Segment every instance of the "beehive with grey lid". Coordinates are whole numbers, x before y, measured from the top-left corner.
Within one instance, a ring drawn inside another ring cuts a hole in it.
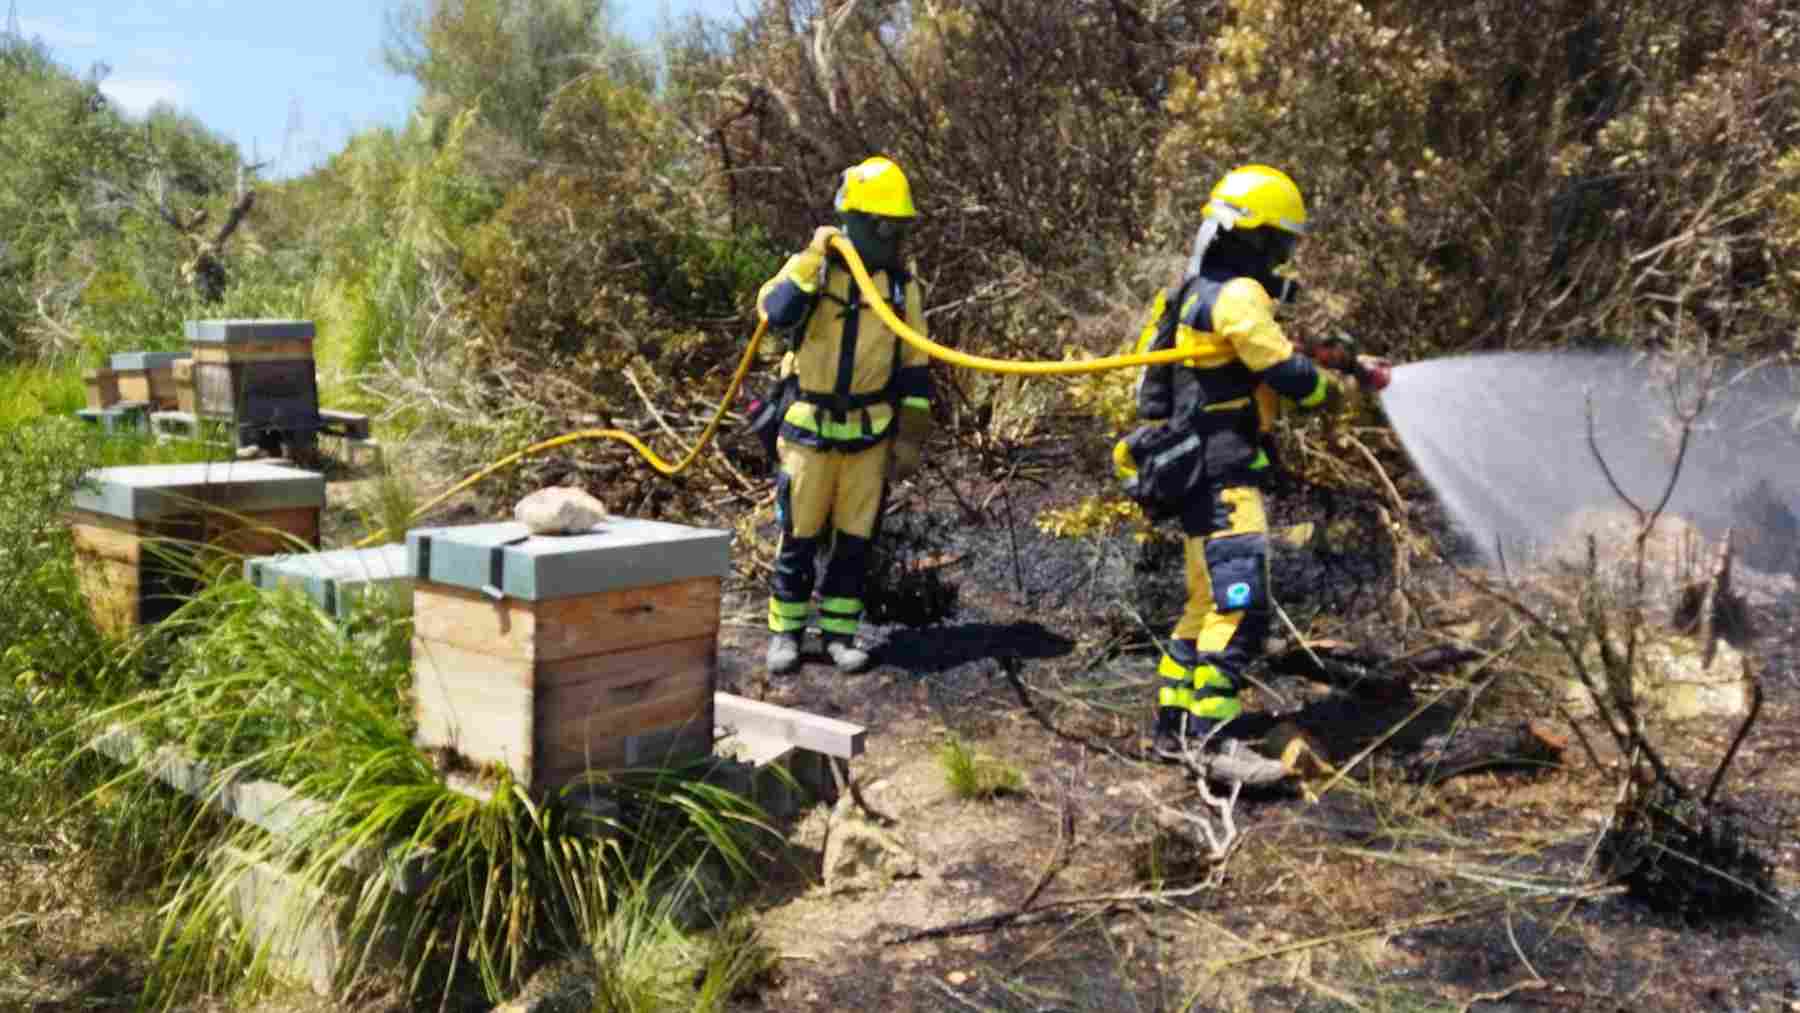
[[[116,634],[165,618],[192,589],[195,567],[222,553],[256,556],[318,546],[319,518],[326,498],[322,475],[261,462],[221,462],[104,468],[89,473],[75,494],[68,516],[82,588],[99,626]]]
[[[184,324],[192,358],[191,377],[195,412],[202,417],[230,422],[241,444],[250,444],[262,433],[278,433],[297,445],[310,446],[320,423],[313,345],[316,329],[311,321],[301,320],[190,320]]]
[[[330,615],[346,620],[362,606],[395,607],[411,612],[413,579],[408,568],[406,547],[401,543],[382,546],[260,557],[244,561],[245,578],[255,586],[267,589],[285,586],[297,587]]]
[[[110,370],[116,377],[119,400],[147,402],[159,409],[173,409],[179,404],[175,373],[176,364],[189,356],[188,352],[155,352],[135,351],[113,354],[110,359]]]
[[[711,752],[721,583],[730,566],[729,532],[614,516],[586,533],[532,536],[521,523],[503,523],[416,530],[407,535],[408,564],[414,584],[414,683],[420,744],[477,766],[500,762],[533,791],[552,791],[591,771],[676,764]]]

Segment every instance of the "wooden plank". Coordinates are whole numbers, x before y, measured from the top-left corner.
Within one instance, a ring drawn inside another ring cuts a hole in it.
[[[721,578],[701,577],[677,582],[539,602],[534,653],[538,661],[550,661],[593,653],[599,650],[613,651],[697,637],[715,638],[719,628]]]
[[[248,362],[291,360],[314,360],[313,342],[305,339],[286,339],[280,341],[250,344],[195,344],[192,348],[192,359],[195,364],[230,364]]]
[[[499,659],[529,662],[537,617],[529,602],[518,599],[493,600],[477,592],[419,579],[414,585],[413,609],[416,639],[427,643],[464,649]]]
[[[74,558],[78,584],[97,628],[110,636],[125,636],[140,624],[142,593],[136,564],[77,553]]]
[[[504,763],[522,778],[529,778],[532,762],[533,695],[529,663],[515,659],[502,659],[463,647],[413,638],[413,680],[418,743],[427,748],[449,747],[473,763]]]
[[[629,739],[653,736],[659,732],[673,732],[686,727],[704,727],[710,746],[712,728],[710,691],[703,687],[687,687],[683,692],[633,705],[590,715],[585,719],[568,720],[540,730],[538,748],[541,764],[546,768],[566,766],[591,753],[597,760],[604,756],[614,768],[635,761],[649,761],[648,757],[639,758],[628,755]],[[605,769],[606,765],[595,763],[595,769]]]
[[[585,712],[551,715],[554,711],[538,710],[545,718],[538,722],[536,730],[537,749],[542,762],[554,762],[553,753],[580,749],[590,743],[605,740],[620,740],[684,725],[709,712],[712,694],[710,673],[657,680],[650,694]]]
[[[343,927],[346,915],[346,900],[233,846],[215,852],[214,860],[225,866],[233,912],[255,939],[260,952],[277,976],[298,980],[320,994],[332,995],[338,976],[352,954]]]
[[[370,435],[370,418],[365,414],[326,409],[321,409],[318,414],[327,431],[352,439],[367,439]]]
[[[206,530],[204,541],[212,547],[247,556],[271,555],[296,551],[296,541],[308,548],[316,548],[319,544],[320,509],[316,507],[300,507],[241,514],[230,511],[229,504],[219,504],[218,508],[205,513]]]
[[[591,753],[572,751],[562,754],[555,763],[542,765],[533,790],[541,792],[555,791],[587,778],[591,774],[632,768],[659,767],[707,756],[712,744],[711,729],[700,719],[688,724],[673,726],[661,732],[607,741]]]
[[[622,699],[623,695],[648,685],[662,679],[694,674],[708,676],[716,670],[717,641],[709,635],[629,650],[604,652],[582,657],[537,664],[533,669],[535,686],[540,696],[556,695],[559,707],[568,712],[578,712],[604,705],[605,701]]]
[[[721,728],[743,733],[780,738],[802,749],[842,758],[850,758],[863,754],[867,729],[859,725],[749,699],[722,692],[716,694],[715,723]]]
[[[108,408],[121,400],[117,373],[111,369],[102,368],[83,371],[86,407],[95,410]]]
[[[70,524],[72,543],[76,552],[90,557],[129,564],[135,567],[143,558],[143,538],[128,521],[116,526],[75,522]]]
[[[117,371],[117,388],[119,395],[119,400],[152,402],[151,383],[147,370],[137,369]]]
[[[549,662],[703,636],[715,636],[719,627],[719,577],[706,577],[643,588],[635,588],[540,602],[511,599],[494,600],[481,592],[433,582],[419,582],[414,589],[415,634],[424,639],[476,650],[498,657]]]
[[[264,781],[218,783],[217,772],[211,765],[195,760],[170,745],[153,749],[137,734],[115,724],[89,743],[91,749],[123,765],[140,768],[151,776],[190,797],[218,805],[223,811],[285,839],[309,832],[307,821],[320,818],[329,809],[325,804],[302,796],[280,783]],[[433,874],[434,853],[407,846],[392,848],[385,856],[370,849],[350,849],[338,862],[343,869],[369,874],[385,866],[391,870],[394,889],[401,894],[416,895],[428,884]]]

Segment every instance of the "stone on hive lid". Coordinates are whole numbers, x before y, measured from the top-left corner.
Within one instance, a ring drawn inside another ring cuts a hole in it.
[[[581,489],[566,487],[546,487],[531,493],[518,502],[514,510],[514,520],[525,525],[533,535],[564,535],[587,532],[606,520],[608,515],[603,503]]]

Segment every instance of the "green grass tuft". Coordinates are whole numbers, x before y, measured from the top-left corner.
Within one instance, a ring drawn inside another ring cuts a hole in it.
[[[1003,795],[1015,794],[1022,789],[1024,781],[1023,773],[1015,767],[984,754],[977,753],[959,738],[952,735],[938,750],[937,757],[951,792],[958,798],[966,800],[990,800]]]

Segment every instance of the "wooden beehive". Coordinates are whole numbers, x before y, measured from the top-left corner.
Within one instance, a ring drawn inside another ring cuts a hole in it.
[[[121,400],[119,375],[111,368],[86,369],[83,373],[86,409],[93,411],[100,411],[109,408]]]
[[[614,517],[587,534],[530,537],[522,524],[506,523],[409,532],[409,567],[414,575],[414,681],[420,745],[476,765],[506,764],[517,779],[537,792],[553,791],[592,771],[673,764],[711,752],[721,580],[730,567],[728,532]]]
[[[399,544],[376,547],[262,557],[245,560],[244,567],[246,579],[255,586],[270,589],[280,586],[298,587],[328,613],[340,619],[348,619],[355,609],[377,597],[411,612],[413,579],[408,567],[406,546]]]
[[[172,370],[172,377],[175,390],[176,410],[194,415],[197,409],[193,375],[193,359],[189,356],[176,361]]]
[[[313,346],[315,330],[311,321],[287,320],[187,320],[185,327],[191,346],[194,411],[198,416],[229,422],[240,445],[256,444],[258,434],[275,432],[294,445],[311,446],[320,423]]]
[[[318,543],[320,512],[326,499],[323,476],[259,461],[104,468],[91,473],[76,494],[68,516],[81,586],[98,626],[116,636],[167,617],[194,586],[194,574],[219,554],[266,555]]]
[[[148,403],[158,409],[174,409],[178,401],[174,375],[175,364],[189,356],[187,352],[140,352],[115,353],[110,360],[111,369],[117,374],[119,400]]]

